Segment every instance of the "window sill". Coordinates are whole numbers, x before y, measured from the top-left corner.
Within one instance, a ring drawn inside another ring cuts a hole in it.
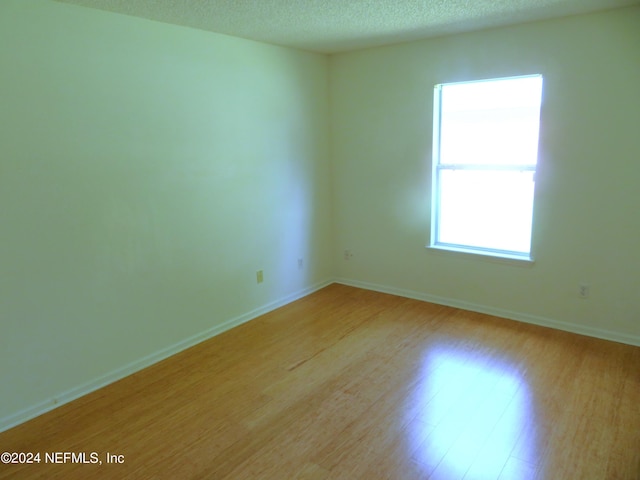
[[[496,252],[487,252],[449,246],[437,246],[427,245],[426,249],[431,252],[444,255],[451,255],[465,257],[496,263],[505,264],[523,267],[531,267],[535,262],[532,258],[523,256],[505,254]]]

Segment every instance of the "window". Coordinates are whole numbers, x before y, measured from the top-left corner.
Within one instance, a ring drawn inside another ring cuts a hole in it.
[[[530,259],[534,187],[537,160],[540,108],[542,92],[542,75],[528,76],[436,85],[434,93],[433,170],[431,247],[513,258]]]

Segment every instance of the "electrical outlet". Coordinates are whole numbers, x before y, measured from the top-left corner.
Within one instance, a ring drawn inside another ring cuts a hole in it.
[[[264,271],[260,270],[256,272],[256,276],[257,282],[258,284],[263,283],[264,278],[263,277],[263,272]]]
[[[353,257],[353,253],[349,250],[344,250],[344,260],[349,260]]]
[[[302,269],[303,267],[303,258],[298,258],[297,265],[298,263],[298,269]]]
[[[580,283],[578,287],[578,294],[580,298],[585,299],[589,297],[590,291],[590,287],[588,284],[584,283]]]

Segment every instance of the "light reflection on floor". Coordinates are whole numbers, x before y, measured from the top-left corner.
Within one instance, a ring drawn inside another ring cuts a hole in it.
[[[509,479],[526,480],[535,474],[535,467],[521,459],[535,459],[534,443],[529,426],[534,422],[528,386],[512,366],[507,363],[476,352],[466,355],[457,350],[438,349],[430,351],[424,358],[418,385],[411,400],[411,417],[409,438],[415,461],[422,465],[431,479]]]

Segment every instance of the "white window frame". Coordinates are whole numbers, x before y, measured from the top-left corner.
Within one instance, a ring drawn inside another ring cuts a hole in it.
[[[434,86],[433,129],[431,199],[431,220],[430,243],[427,247],[436,250],[485,256],[491,258],[512,262],[533,264],[533,219],[535,211],[535,185],[534,189],[534,201],[531,221],[532,223],[529,253],[527,253],[468,245],[453,244],[439,241],[440,207],[440,173],[444,170],[450,170],[531,171],[535,182],[537,167],[537,159],[535,164],[509,164],[505,165],[489,164],[449,164],[441,165],[440,158],[441,121],[442,97],[442,86],[486,82],[536,77],[542,79],[542,74],[533,74],[519,76],[494,78],[481,80],[458,82],[442,83]],[[539,138],[538,141],[538,154],[539,158]],[[542,98],[540,104],[540,111],[542,107]]]

